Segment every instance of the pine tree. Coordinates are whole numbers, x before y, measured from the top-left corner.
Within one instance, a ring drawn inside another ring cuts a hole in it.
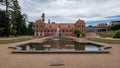
[[[11,15],[12,19],[11,22],[13,31],[14,30],[16,30],[16,34],[19,35],[25,35],[26,30],[25,32],[26,28],[26,23],[25,19],[24,14],[22,16],[20,9],[21,9],[19,5],[18,0],[12,0],[13,6],[11,7],[13,10]]]
[[[27,30],[27,35],[33,35],[34,33],[34,23],[33,22],[29,22]]]

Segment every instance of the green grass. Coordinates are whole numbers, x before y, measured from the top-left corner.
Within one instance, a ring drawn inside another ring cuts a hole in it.
[[[0,40],[0,44],[6,44],[13,43],[20,42],[32,39],[34,38],[16,38],[16,39],[4,40]]]
[[[114,36],[116,32],[120,32],[120,30],[116,30],[112,31],[113,30],[109,31],[106,31],[102,32],[104,31],[98,32],[96,33],[103,37],[113,37]]]
[[[98,42],[111,44],[120,44],[120,40],[111,40],[98,38],[90,38],[87,40]]]

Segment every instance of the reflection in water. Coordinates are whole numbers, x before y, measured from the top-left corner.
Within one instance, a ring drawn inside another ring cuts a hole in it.
[[[99,51],[99,48],[100,46],[94,44],[86,43],[79,43],[74,41],[70,39],[62,38],[61,40],[57,40],[47,39],[48,40],[44,42],[40,44],[41,43],[32,43],[24,45],[22,45],[20,46],[22,50],[31,51],[29,50],[34,51],[38,50],[45,51],[77,51],[81,50],[90,51]]]

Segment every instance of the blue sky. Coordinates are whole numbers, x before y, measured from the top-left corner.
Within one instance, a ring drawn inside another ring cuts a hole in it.
[[[95,25],[99,23],[104,23],[104,22],[108,23],[113,20],[120,20],[120,0],[18,0],[20,4],[21,8],[21,10],[22,12],[27,14],[29,19],[29,20],[34,22],[36,20],[41,18],[41,14],[44,12],[46,16],[46,21],[47,23],[48,19],[57,23],[75,23],[75,21],[79,20],[77,19],[81,19],[85,20],[86,24],[89,25]]]

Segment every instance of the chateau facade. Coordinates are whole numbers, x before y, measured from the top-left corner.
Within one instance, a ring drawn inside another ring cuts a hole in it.
[[[74,23],[59,23],[51,24],[53,23],[50,24],[46,23],[48,24],[44,23],[44,20],[43,22],[40,18],[39,20],[36,20],[34,26],[34,35],[37,36],[47,37],[48,36],[54,36],[56,33],[58,27],[60,30],[60,36],[64,35],[65,36],[76,36],[74,34],[74,30],[77,29],[82,31],[84,35],[85,31],[86,33],[86,28],[84,20],[79,20],[81,19],[78,20]]]

